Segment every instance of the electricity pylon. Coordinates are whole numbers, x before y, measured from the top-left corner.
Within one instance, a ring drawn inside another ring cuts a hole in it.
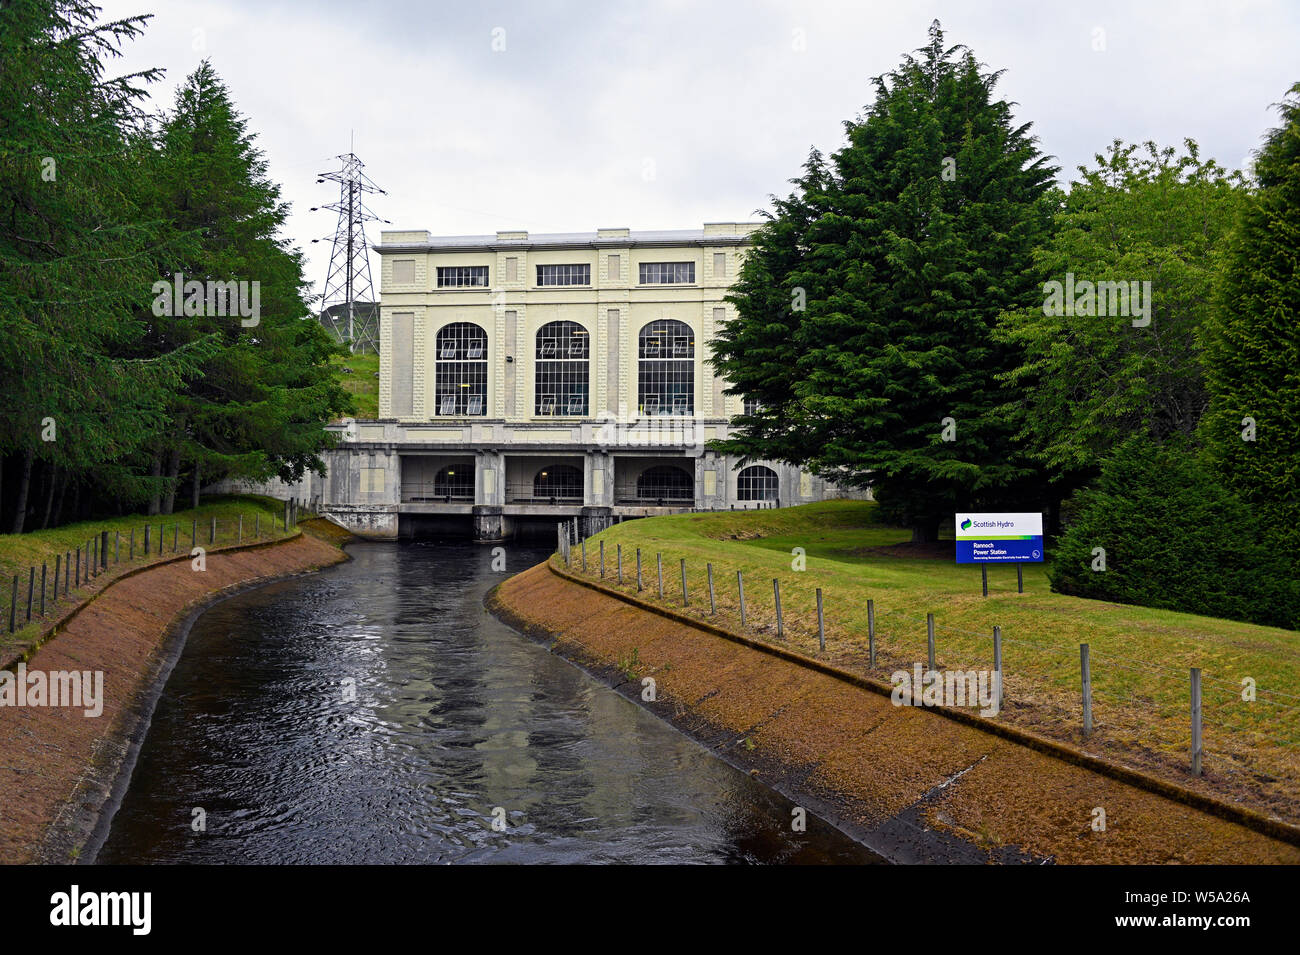
[[[368,220],[389,223],[372,212],[362,201],[363,194],[388,194],[361,171],[365,165],[353,152],[336,157],[343,163],[340,170],[319,173],[318,184],[328,180],[340,183],[340,199],[336,202],[316,207],[338,211],[338,219],[319,317],[321,324],[333,332],[339,341],[349,343],[350,351],[379,351],[379,307],[372,280],[364,225]]]

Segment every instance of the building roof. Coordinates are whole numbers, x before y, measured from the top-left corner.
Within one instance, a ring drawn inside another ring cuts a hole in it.
[[[762,224],[757,222],[728,222],[724,223],[707,223],[700,229],[634,231],[624,228],[599,229],[591,232],[551,233],[531,234],[523,230],[502,231],[491,235],[434,236],[426,231],[381,231],[381,241],[372,248],[381,253],[516,249],[553,248],[598,248],[644,246],[731,245],[747,242],[749,234]]]

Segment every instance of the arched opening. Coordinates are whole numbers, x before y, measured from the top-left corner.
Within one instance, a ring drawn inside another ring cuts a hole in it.
[[[638,341],[638,414],[644,416],[666,415],[685,416],[694,414],[695,352],[695,334],[687,324],[677,320],[659,319],[641,328]]]
[[[541,326],[536,335],[535,370],[535,416],[585,416],[589,414],[589,373],[590,335],[582,325],[571,321],[554,321]]]
[[[486,331],[479,325],[467,322],[455,322],[444,327],[437,334],[435,346],[435,395],[434,412],[436,416],[480,416],[486,414],[486,405],[488,370]]]
[[[464,465],[445,465],[434,477],[433,488],[434,498],[448,501],[469,499],[474,500],[474,468],[472,464]]]
[[[584,494],[584,476],[581,470],[571,465],[558,464],[545,466],[536,475],[533,482],[533,498],[539,500],[548,500],[552,503],[582,501]]]
[[[743,501],[776,501],[779,496],[779,477],[773,469],[760,465],[752,465],[741,470],[737,477],[737,499]]]
[[[695,486],[694,477],[683,468],[672,465],[656,465],[648,468],[637,477],[636,490],[638,499],[663,505],[669,503],[693,502]]]

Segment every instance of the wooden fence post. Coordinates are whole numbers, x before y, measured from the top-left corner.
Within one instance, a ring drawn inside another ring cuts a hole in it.
[[[1191,728],[1192,732],[1191,751],[1191,769],[1193,775],[1198,776],[1202,774],[1203,741],[1202,732],[1202,698],[1201,669],[1193,667],[1190,671],[1191,685]]]
[[[867,599],[869,649],[869,668],[874,669],[876,666],[876,649],[875,628],[874,599]]]
[[[777,625],[777,635],[778,639],[783,639],[783,618],[779,586],[779,580],[775,578],[773,580],[775,609]]]
[[[1083,731],[1085,737],[1089,737],[1093,729],[1089,647],[1088,643],[1081,643],[1080,648],[1082,705],[1083,711]]]
[[[737,573],[739,604],[741,625],[742,629],[745,627],[745,603],[743,585],[743,572],[738,570]]]
[[[821,588],[816,588],[816,598],[818,622],[818,630],[819,648],[823,653],[825,650],[825,633],[823,603],[823,596]]]

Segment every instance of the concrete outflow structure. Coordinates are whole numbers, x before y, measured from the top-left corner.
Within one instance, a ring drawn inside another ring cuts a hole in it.
[[[757,223],[706,223],[702,229],[644,232],[615,227],[588,233],[534,235],[508,230],[489,236],[432,237],[428,232],[392,231],[381,233],[380,373],[379,420],[344,422],[339,449],[326,457],[330,473],[290,492],[359,536],[388,539],[428,532],[471,532],[480,539],[496,540],[542,524],[553,534],[556,522],[577,517],[588,532],[620,516],[796,504],[840,495],[833,485],[790,466],[766,462],[738,463],[707,448],[710,441],[727,435],[744,399],[722,393],[725,383],[711,368],[709,343],[735,310],[725,299]]]

